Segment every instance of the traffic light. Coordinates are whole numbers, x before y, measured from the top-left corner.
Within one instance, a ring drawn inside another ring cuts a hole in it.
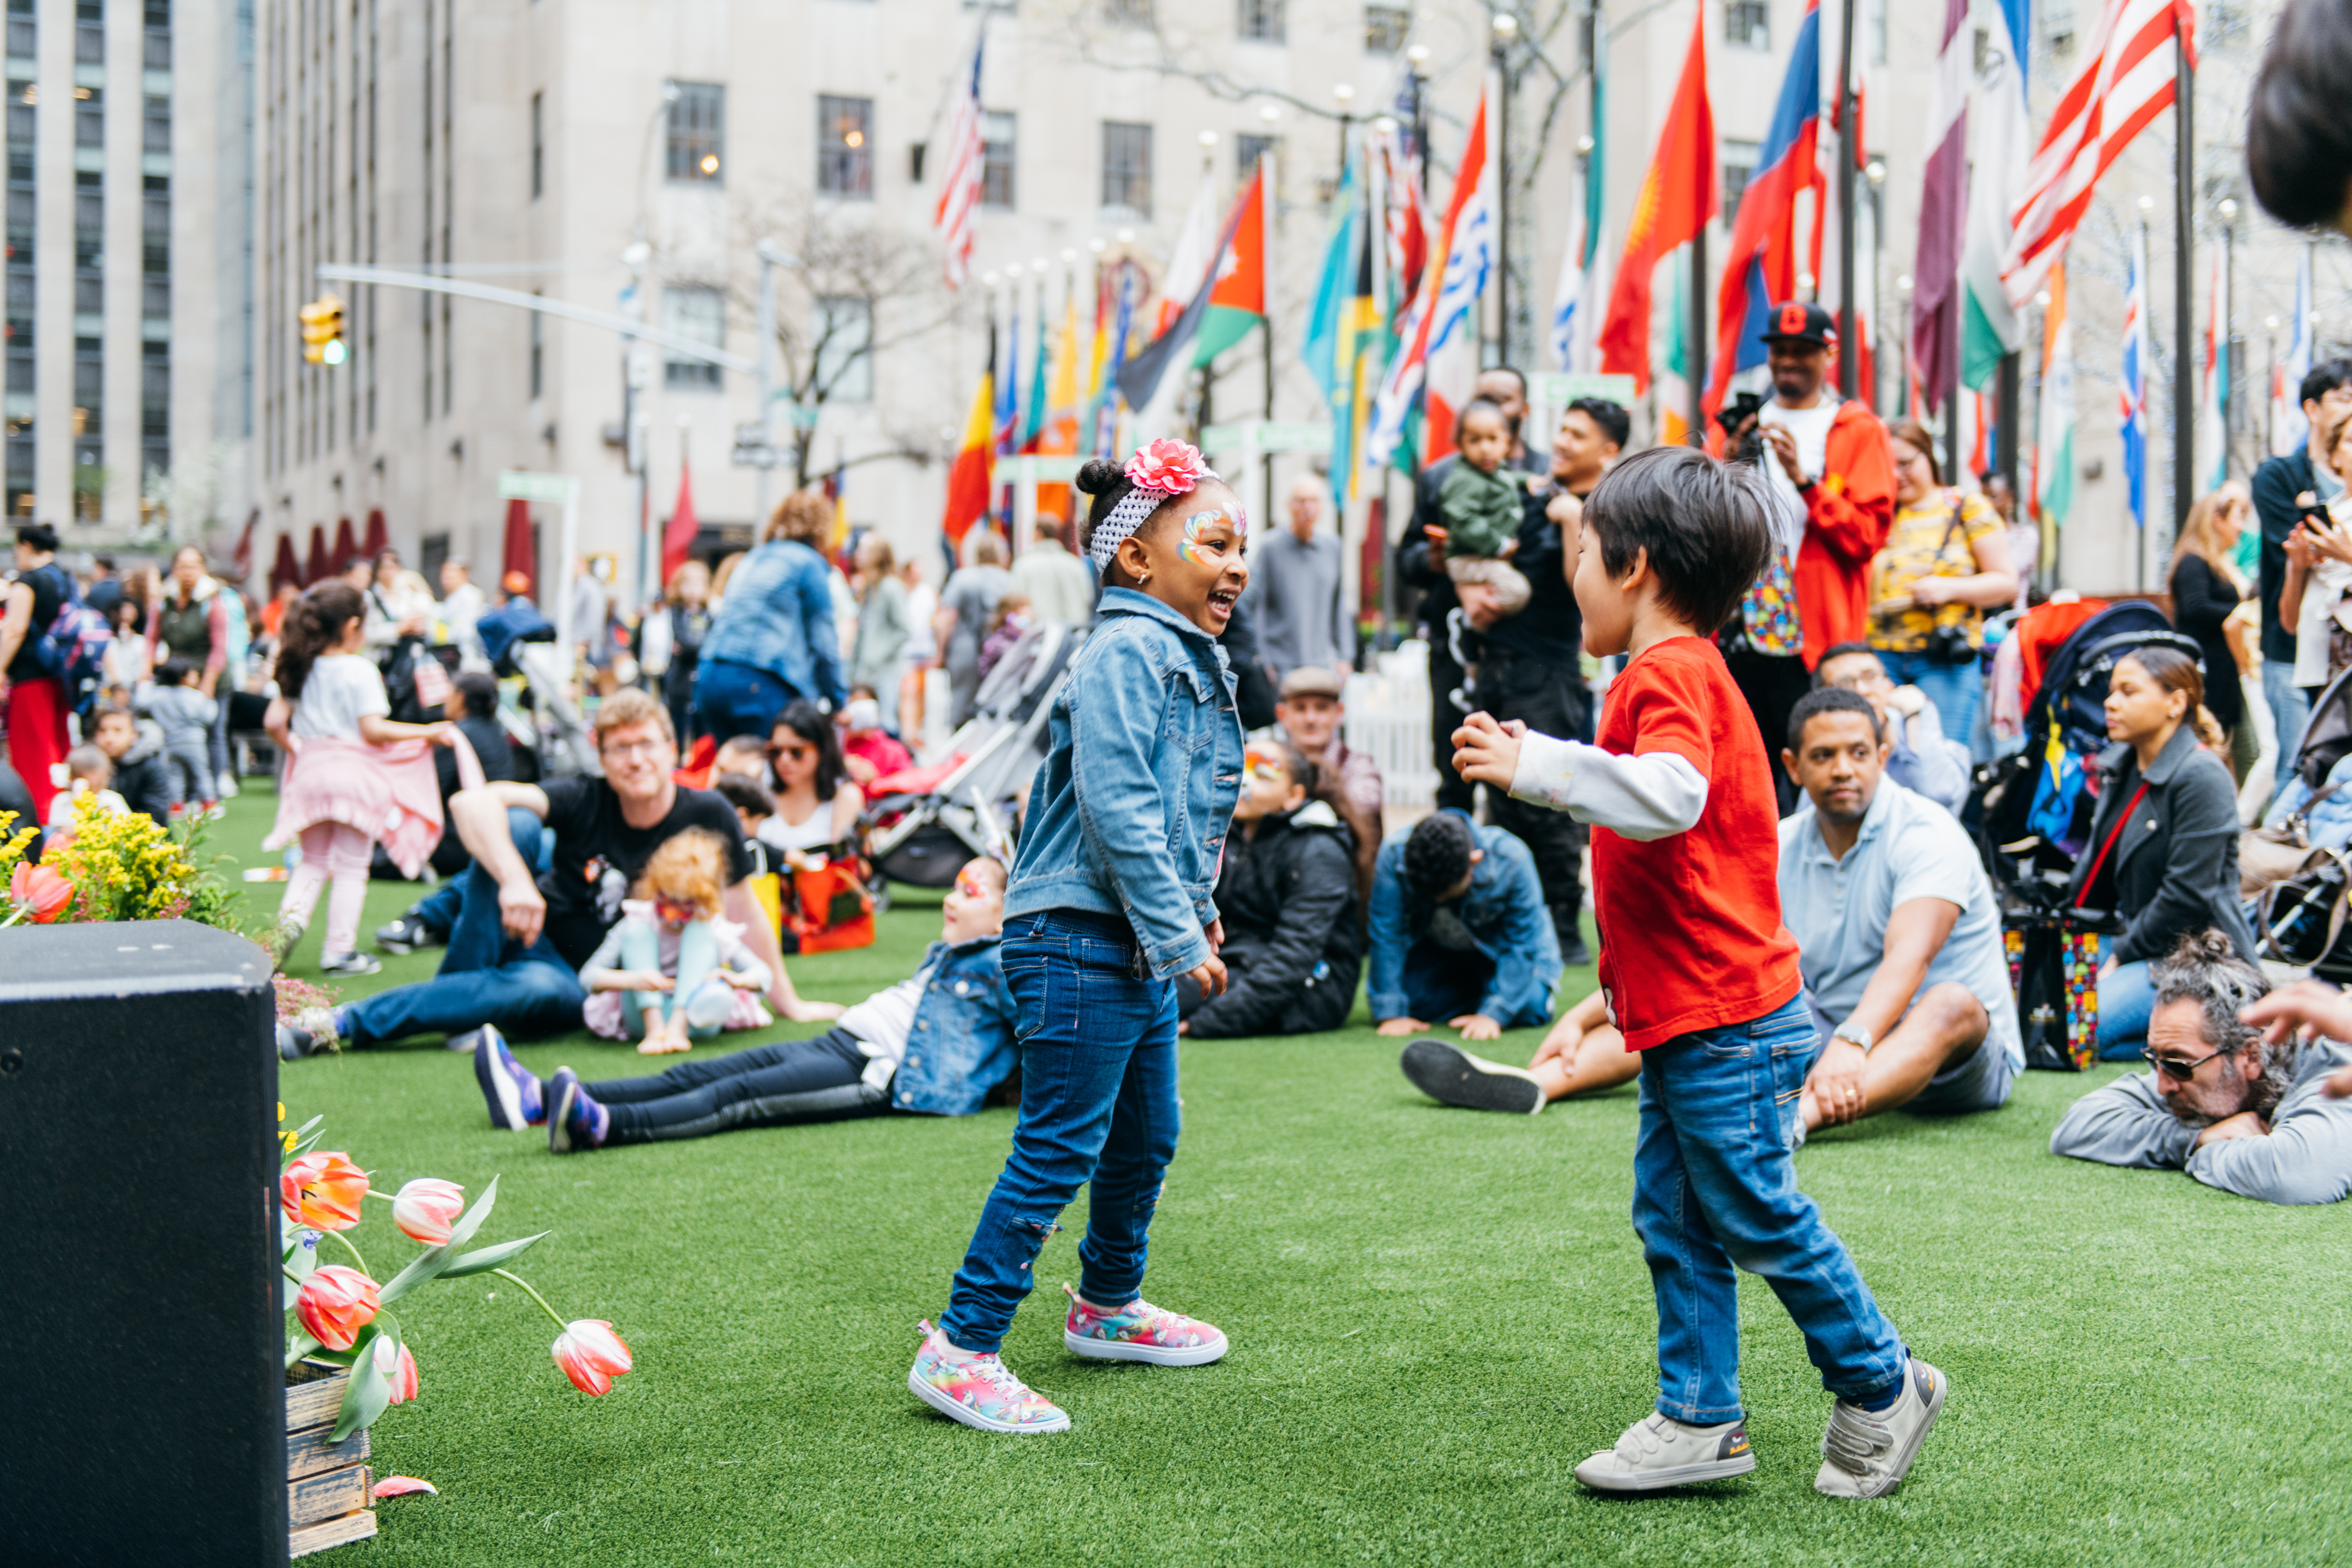
[[[312,364],[341,365],[346,358],[343,301],[336,296],[329,293],[300,308],[299,314],[304,343],[304,359]]]

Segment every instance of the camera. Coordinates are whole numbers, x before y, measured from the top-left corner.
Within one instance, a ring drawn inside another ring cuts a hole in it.
[[[1758,416],[1763,405],[1762,395],[1753,391],[1744,391],[1733,397],[1717,414],[1717,422],[1727,439],[1744,424]],[[1727,456],[1730,462],[1747,464],[1760,462],[1762,455],[1762,440],[1759,429],[1752,425],[1747,434]]]

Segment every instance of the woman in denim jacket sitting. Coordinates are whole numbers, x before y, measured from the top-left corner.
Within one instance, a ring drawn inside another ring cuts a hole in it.
[[[516,1061],[494,1029],[484,1029],[475,1050],[476,1069],[494,1125],[517,1130],[546,1121],[553,1152],[571,1152],[609,1144],[691,1138],[732,1129],[904,1111],[949,1116],[973,1113],[1016,1067],[1013,1006],[998,963],[1006,874],[998,861],[980,858],[964,866],[944,900],[942,937],[929,946],[913,976],[843,1012],[834,1028],[812,1039],[779,1042],[680,1064],[661,1075],[584,1083],[567,1067],[543,1084]]]
[[[1222,1357],[1227,1341],[1215,1328],[1140,1300],[1148,1230],[1178,1135],[1176,977],[1188,974],[1212,997],[1226,988],[1213,882],[1239,788],[1244,741],[1221,636],[1247,582],[1241,503],[1184,443],[1160,439],[1141,449],[1124,468],[1090,461],[1076,484],[1095,498],[1087,526],[1087,552],[1105,583],[1097,625],[1050,709],[1048,756],[1035,775],[1006,904],[1005,976],[1018,1009],[1024,1064],[1023,1104],[1011,1156],[986,1205],[938,1330],[929,1327],[908,1378],[911,1391],[948,1416],[984,1431],[1030,1433],[1066,1429],[1070,1417],[1005,1369],[997,1349],[1031,1283],[1032,1265],[1080,1184],[1090,1184],[1090,1214],[1063,1342],[1081,1357],[1192,1366]]]

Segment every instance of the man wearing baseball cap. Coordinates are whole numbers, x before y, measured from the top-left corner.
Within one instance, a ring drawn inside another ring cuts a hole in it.
[[[1895,475],[1887,429],[1863,401],[1841,401],[1826,384],[1837,336],[1831,313],[1815,302],[1788,301],[1772,306],[1763,333],[1773,392],[1752,423],[1763,440],[1761,468],[1780,503],[1774,510],[1781,553],[1743,603],[1739,623],[1724,634],[1727,662],[1767,738],[1786,734],[1790,712],[1811,688],[1811,671],[1826,648],[1865,637],[1868,627],[1867,585],[1870,563],[1888,536],[1895,506]],[[1793,810],[1797,798],[1793,782],[1775,769],[1781,816]],[[1752,426],[1745,421],[1727,443],[1736,452]]]

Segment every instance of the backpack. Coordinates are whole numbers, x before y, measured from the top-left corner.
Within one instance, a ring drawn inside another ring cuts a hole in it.
[[[103,658],[114,635],[102,614],[82,604],[71,575],[52,565],[45,569],[56,572],[63,585],[60,604],[47,629],[28,632],[26,639],[36,663],[46,675],[57,676],[64,689],[69,707],[80,713],[94,700],[102,684]]]

